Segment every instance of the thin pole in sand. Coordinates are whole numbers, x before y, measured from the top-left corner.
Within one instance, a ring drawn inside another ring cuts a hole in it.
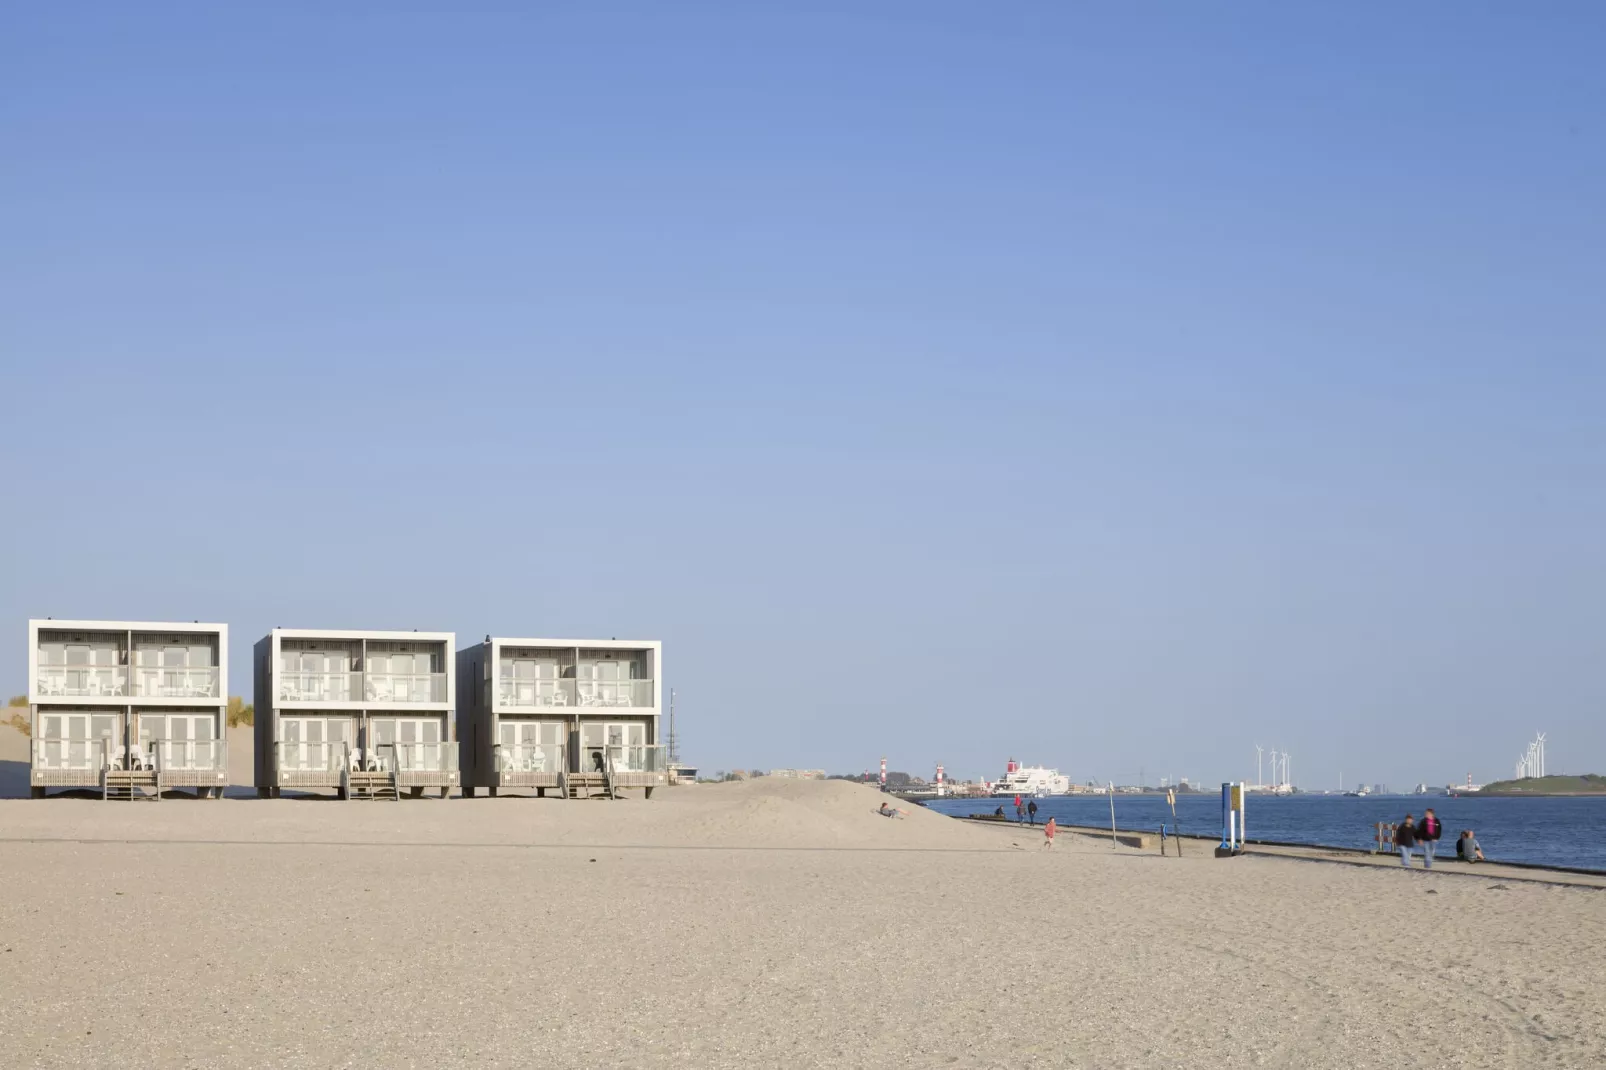
[[[1179,824],[1177,820],[1176,807],[1176,800],[1175,789],[1168,790],[1167,799],[1172,813],[1173,821],[1173,831],[1177,847],[1177,854],[1180,859],[1182,852],[1182,844]]]
[[[678,741],[675,730],[675,689],[670,688],[669,717],[669,729],[667,762],[672,763],[677,763],[679,759],[678,748]]]
[[[1113,799],[1113,782],[1109,782],[1109,798],[1111,819],[1112,839],[1112,850],[1117,848],[1115,813]]]

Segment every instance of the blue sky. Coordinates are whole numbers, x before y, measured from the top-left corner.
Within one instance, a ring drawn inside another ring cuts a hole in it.
[[[798,4],[298,5],[39,5],[2,16],[0,317],[12,523],[0,528],[0,620],[12,621],[0,672],[23,690],[27,616],[222,619],[234,629],[233,689],[249,694],[248,645],[273,625],[456,629],[462,644],[487,633],[662,638],[687,758],[707,769],[791,765],[994,774],[1012,754],[1083,778],[1252,775],[1254,743],[1288,749],[1304,785],[1503,776],[1534,729],[1547,729],[1552,770],[1606,770],[1606,207],[1606,17],[1596,5],[1315,8],[843,2]]]

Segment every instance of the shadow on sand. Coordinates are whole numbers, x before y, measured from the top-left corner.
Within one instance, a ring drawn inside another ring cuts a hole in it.
[[[29,770],[29,763],[22,761],[0,761],[0,798],[26,798],[30,797]]]

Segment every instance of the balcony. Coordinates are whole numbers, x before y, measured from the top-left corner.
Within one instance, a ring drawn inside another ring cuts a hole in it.
[[[492,747],[495,753],[494,766],[501,774],[540,774],[554,776],[566,770],[566,747],[560,744],[517,743],[513,744],[497,744]]]
[[[274,746],[279,785],[290,787],[327,787],[340,785],[342,772],[350,765],[352,749],[347,742],[340,740],[328,742],[276,742]]]
[[[499,689],[499,701],[502,706],[523,709],[540,709],[569,708],[577,705],[576,681],[572,679],[526,679],[502,680]]]
[[[458,744],[454,742],[412,742],[405,743],[379,744],[374,749],[380,771],[394,771],[399,777],[414,773],[429,773],[450,774],[454,779],[458,769]]]
[[[609,745],[604,748],[608,771],[612,773],[667,773],[666,749],[664,745]]]
[[[82,666],[38,665],[36,669],[37,694],[41,697],[80,697],[92,699],[122,697],[126,695],[128,687],[128,671],[126,666]]]
[[[567,749],[563,744],[528,742],[493,744],[494,786],[507,787],[557,788],[562,786],[567,772]]]
[[[652,709],[654,696],[654,681],[649,679],[609,681],[565,679],[503,679],[498,686],[499,705],[503,708],[517,709],[620,708]]]
[[[91,739],[45,738],[32,740],[33,784],[43,786],[85,786],[98,784],[104,771],[154,772],[157,787],[178,786],[223,787],[228,780],[228,754],[226,740],[156,740],[150,742],[148,752],[136,745],[126,751],[109,737]]]
[[[315,703],[360,701],[364,695],[363,674],[359,672],[335,671],[306,672],[302,671],[281,671],[278,676],[278,699],[284,702],[308,702]]]
[[[156,771],[159,785],[213,787],[226,784],[228,777],[227,741],[222,739],[204,740],[164,740],[151,741],[151,765]]]
[[[135,668],[132,695],[138,698],[184,699],[189,698],[219,698],[220,688],[219,684],[220,672],[218,668],[177,668],[140,666]]]
[[[610,781],[617,788],[643,787],[650,788],[668,783],[668,768],[665,745],[609,745],[604,748],[606,770]]]
[[[366,701],[381,703],[442,703],[447,701],[446,673],[411,673],[371,672],[364,675],[363,695]]]
[[[109,766],[115,754],[120,754],[121,747],[115,749],[109,738],[86,739],[40,738],[31,741],[31,761],[36,783],[86,784],[98,782],[98,773]],[[63,773],[94,774],[70,779],[60,779],[51,775]]]

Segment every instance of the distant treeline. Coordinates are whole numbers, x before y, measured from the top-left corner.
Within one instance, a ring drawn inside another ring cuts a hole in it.
[[[1564,775],[1552,775],[1539,778],[1526,778],[1498,781],[1484,785],[1479,794],[1606,794],[1606,776],[1599,774],[1585,774],[1580,776]]]

